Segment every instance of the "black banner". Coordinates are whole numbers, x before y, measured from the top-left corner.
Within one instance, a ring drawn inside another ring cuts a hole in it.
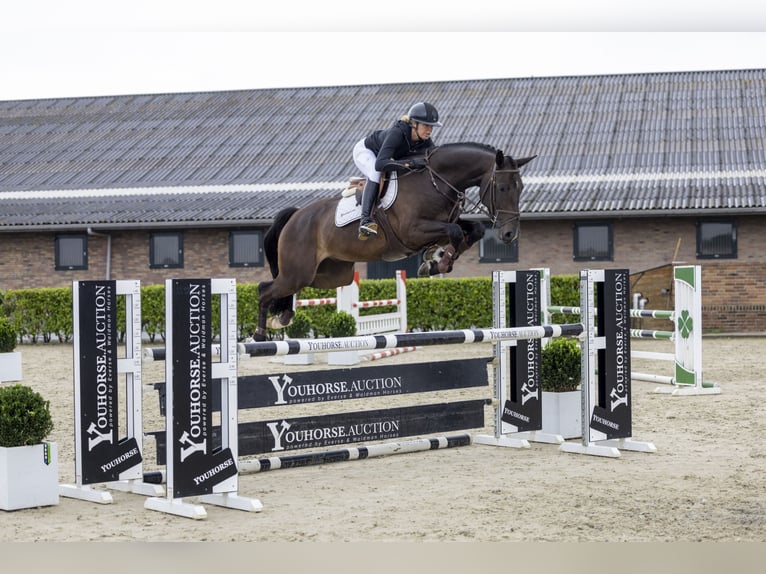
[[[78,285],[78,331],[75,335],[79,343],[79,360],[80,442],[82,484],[89,484],[118,481],[120,473],[142,462],[141,454],[135,437],[119,439],[118,370],[117,341],[118,337],[116,281],[80,281]]]
[[[488,386],[487,364],[492,357],[435,362],[372,366],[262,375],[243,376],[238,378],[238,407],[242,409],[334,401]],[[154,387],[160,394],[160,413],[165,415],[165,383],[155,383]],[[220,385],[213,384],[213,411],[220,411]]]
[[[516,427],[518,432],[537,430],[542,429],[541,374],[541,339],[524,339],[517,341],[516,346],[510,347],[511,369],[509,398],[505,403],[501,417],[503,421]],[[541,326],[541,296],[540,271],[516,271],[516,284],[509,284],[510,299],[509,327]]]
[[[207,279],[172,280],[172,368],[173,372],[172,383],[173,403],[172,410],[174,446],[173,451],[173,497],[178,498],[212,493],[215,485],[237,473],[236,463],[230,449],[214,448],[211,367],[211,343],[212,337],[211,306],[211,281]]]
[[[590,425],[592,429],[605,433],[608,439],[627,438],[632,435],[631,422],[631,392],[630,325],[630,291],[629,270],[605,270],[605,276],[603,285],[599,292],[599,310],[598,321],[599,331],[607,340],[616,342],[598,351],[598,399],[592,413]]]
[[[238,444],[240,456],[259,454],[273,455],[294,450],[319,448],[370,441],[381,441],[461,430],[480,429],[485,427],[485,408],[488,403],[485,399],[473,400],[385,409],[359,411],[307,417],[288,417],[274,420],[243,423],[238,424],[239,438]],[[157,441],[157,463],[163,465],[165,458],[165,433],[153,433]],[[220,445],[220,427],[215,427],[214,435]]]

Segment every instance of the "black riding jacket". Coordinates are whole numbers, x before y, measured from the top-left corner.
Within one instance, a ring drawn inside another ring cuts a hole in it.
[[[388,162],[402,158],[408,155],[425,153],[429,149],[436,146],[431,139],[424,140],[412,143],[410,138],[411,130],[410,124],[399,119],[391,128],[376,131],[366,137],[364,142],[365,146],[376,154],[375,170],[382,172],[394,169],[390,167],[386,168]]]

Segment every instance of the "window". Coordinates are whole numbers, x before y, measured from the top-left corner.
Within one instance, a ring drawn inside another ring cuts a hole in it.
[[[88,270],[87,238],[87,235],[59,235],[55,237],[55,270]]]
[[[484,263],[507,262],[518,262],[518,242],[515,241],[510,244],[505,244],[497,239],[495,231],[492,227],[487,226],[485,230],[484,235],[479,245],[480,262]]]
[[[737,230],[735,221],[697,221],[696,257],[700,259],[722,258],[737,259]]]
[[[573,259],[576,261],[613,261],[613,232],[611,223],[589,222],[577,223],[573,226],[574,235],[573,241],[574,247],[574,255]]]
[[[264,261],[262,243],[262,231],[231,231],[229,238],[229,267],[248,267],[255,266],[260,267],[264,266]]]
[[[150,268],[183,268],[183,234],[180,232],[160,232],[158,233],[152,233],[150,237]]]

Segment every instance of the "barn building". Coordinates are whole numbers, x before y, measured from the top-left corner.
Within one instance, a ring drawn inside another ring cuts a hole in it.
[[[574,273],[585,267],[628,267],[643,290],[656,292],[649,307],[662,308],[668,304],[669,268],[675,262],[703,265],[703,321],[706,332],[766,332],[766,69],[747,70],[503,79],[28,100],[0,102],[0,289],[65,286],[82,279],[129,278],[156,285],[168,277],[236,277],[239,282],[256,282],[267,277],[261,246],[263,234],[279,209],[338,194],[357,173],[350,154],[355,141],[373,130],[388,126],[417,101],[429,101],[439,109],[444,126],[433,133],[436,143],[471,141],[490,144],[516,157],[538,156],[523,169],[522,228],[518,243],[508,246],[496,242],[491,232],[456,264],[452,277],[485,276],[495,269],[549,267],[553,274]],[[401,266],[413,276],[418,256],[396,263],[358,264],[363,277],[389,277]]]

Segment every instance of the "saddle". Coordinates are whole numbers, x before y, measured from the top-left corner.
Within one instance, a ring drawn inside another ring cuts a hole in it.
[[[351,177],[347,186],[341,193],[341,198],[336,209],[335,216],[335,223],[337,227],[342,227],[361,218],[361,198],[366,178]],[[384,184],[382,192],[379,195],[376,208],[379,210],[387,210],[393,203],[396,198],[398,190],[397,179],[396,174],[392,174],[384,178]]]
[[[343,197],[349,197],[356,194],[356,201],[362,201],[362,191],[364,191],[364,185],[367,181],[367,178],[361,177],[353,177],[348,180],[348,187],[346,187],[340,195]]]

